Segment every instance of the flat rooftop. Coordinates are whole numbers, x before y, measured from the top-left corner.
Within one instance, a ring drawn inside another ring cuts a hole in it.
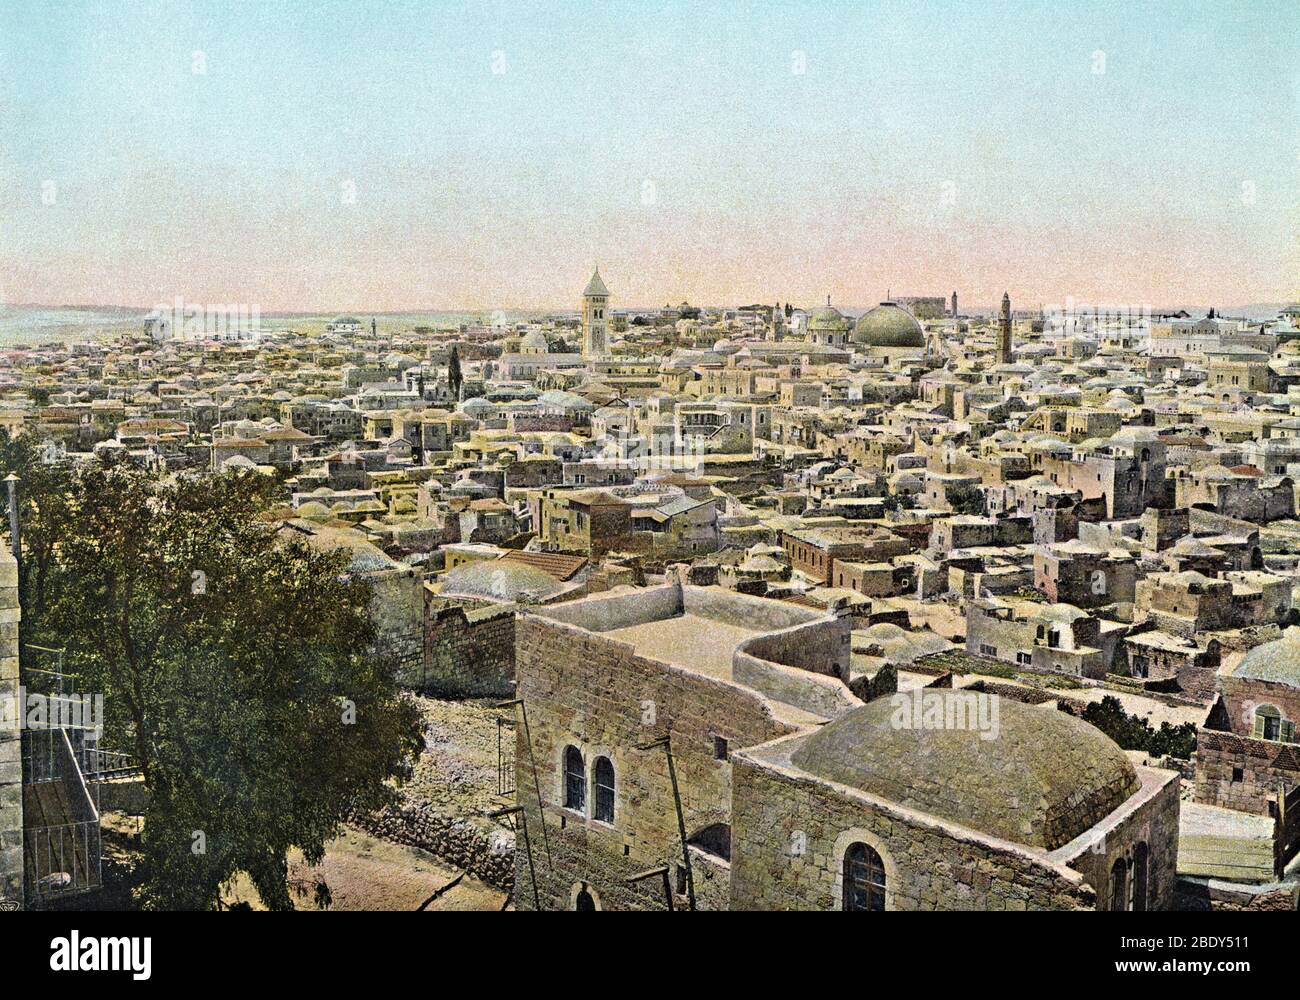
[[[685,613],[678,616],[612,630],[602,634],[608,637],[633,645],[637,654],[648,658],[679,665],[695,672],[726,681],[732,681],[732,661],[735,650],[745,640],[760,633],[756,629],[703,617],[692,613]]]

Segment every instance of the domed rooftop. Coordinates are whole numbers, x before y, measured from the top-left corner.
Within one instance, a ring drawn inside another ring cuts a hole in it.
[[[851,323],[843,314],[829,304],[818,309],[809,319],[808,328],[814,330],[847,330]]]
[[[554,576],[528,564],[498,559],[468,561],[442,576],[442,592],[513,602],[526,594],[534,599],[544,599],[564,588]]]
[[[1234,676],[1283,684],[1300,689],[1300,627],[1292,627],[1285,630],[1281,638],[1250,650],[1241,661],[1234,672]]]
[[[1067,843],[1104,818],[1139,789],[1135,768],[1116,744],[1091,725],[1055,710],[1029,706],[993,695],[997,703],[997,738],[985,739],[972,718],[965,728],[901,726],[894,698],[880,698],[850,712],[810,735],[791,756],[792,763],[810,774],[862,790],[907,808],[938,816],[1002,839],[1051,851]],[[954,697],[971,697],[971,692],[935,691],[949,711]],[[992,709],[985,709],[987,719],[992,720]]]
[[[866,313],[858,320],[851,337],[853,343],[870,347],[923,347],[925,342],[922,327],[912,314],[895,303],[886,301]]]
[[[538,329],[534,329],[526,333],[520,344],[520,350],[524,353],[547,353],[549,349],[548,343],[543,333]]]

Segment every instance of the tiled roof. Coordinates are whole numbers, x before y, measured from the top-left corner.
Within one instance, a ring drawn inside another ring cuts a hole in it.
[[[510,550],[502,557],[503,561],[527,565],[541,570],[562,581],[567,581],[579,572],[589,561],[582,556],[558,553],[534,552],[519,550]]]

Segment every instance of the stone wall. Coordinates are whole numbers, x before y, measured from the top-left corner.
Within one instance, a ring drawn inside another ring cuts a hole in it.
[[[425,625],[423,657],[419,670],[403,672],[403,685],[437,697],[509,697],[514,691],[515,661],[515,604],[467,610],[459,605],[428,609]]]
[[[383,839],[428,851],[487,883],[507,891],[513,889],[516,841],[522,849],[522,838],[482,817],[463,818],[442,814],[428,804],[408,803],[369,815],[354,817],[352,821],[355,825]]]
[[[1197,733],[1195,801],[1261,815],[1269,815],[1269,799],[1277,796],[1280,788],[1287,791],[1300,784],[1300,747],[1201,728]]]
[[[863,623],[852,617],[846,616],[836,619],[814,621],[751,638],[742,643],[739,650],[753,658],[783,664],[814,673],[847,679],[851,653],[851,633],[854,627],[860,627]]]
[[[1090,842],[1069,861],[1070,866],[1081,873],[1097,893],[1097,909],[1111,909],[1111,871],[1118,859],[1126,859],[1131,880],[1137,845],[1144,844],[1147,849],[1148,910],[1166,910],[1175,908],[1179,821],[1180,781],[1175,773],[1139,769],[1145,788],[1155,792],[1142,800],[1132,799],[1086,835]],[[1062,847],[1057,854],[1068,855],[1076,844]],[[1162,786],[1157,784],[1165,773],[1169,777]]]
[[[1030,853],[958,833],[924,817],[880,802],[850,797],[832,784],[760,763],[741,753],[734,760],[733,808],[732,909],[749,910],[834,910],[842,907],[842,857],[852,842],[866,842],[880,854],[886,870],[886,908],[903,910],[950,909],[969,910],[1092,909],[1095,895],[1078,875],[1033,857]]]
[[[1300,908],[1300,883],[1293,881],[1257,887],[1233,884],[1211,879],[1180,877],[1177,886],[1177,909],[1189,911],[1262,912],[1294,912]]]
[[[841,680],[762,659],[738,650],[733,658],[733,677],[736,682],[747,686],[776,701],[796,707],[827,719],[833,719],[862,704]]]
[[[0,724],[0,900],[23,901],[23,816],[22,793],[21,730],[16,723],[13,728]],[[0,707],[7,708],[11,703],[16,714],[19,698],[19,649],[18,632],[20,616],[18,593],[18,566],[7,547],[0,551]]]
[[[574,615],[577,606],[519,615],[516,625],[518,695],[523,699],[529,727],[517,726],[516,773],[517,799],[527,816],[542,909],[571,909],[579,887],[585,887],[602,909],[666,909],[661,879],[628,884],[628,876],[665,864],[675,876],[682,857],[675,804],[664,748],[637,749],[669,732],[688,838],[712,824],[729,822],[732,763],[719,753],[719,738],[727,741],[728,753],[793,731],[793,727],[776,719],[764,699],[738,686],[639,656],[630,645],[551,619],[559,611]],[[597,757],[608,757],[615,771],[615,804],[613,824],[593,819],[591,777]],[[580,811],[564,807],[562,760],[568,745],[581,751],[588,778],[585,809]],[[519,850],[516,857],[515,902],[522,909],[534,909],[527,853]],[[716,893],[705,893],[700,875],[700,906],[717,905]],[[540,810],[530,761],[535,759],[543,806]],[[587,613],[598,600],[581,602]],[[541,836],[544,811],[547,836]]]

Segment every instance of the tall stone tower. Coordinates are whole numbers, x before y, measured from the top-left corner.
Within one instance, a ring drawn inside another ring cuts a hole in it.
[[[1011,309],[1009,295],[1004,292],[1001,307],[997,345],[997,364],[1009,364],[1012,360],[1012,332]]]
[[[951,296],[951,314],[953,318],[956,318],[958,314],[958,302],[957,293],[954,289]]]
[[[607,354],[608,305],[609,291],[600,276],[597,268],[594,272],[583,293],[582,310],[582,353],[584,357],[598,357]]]
[[[20,728],[0,727],[0,902],[23,902],[24,857],[23,836],[24,824]],[[6,544],[0,544],[0,700],[13,699],[12,705],[19,705],[19,646],[18,631],[20,615],[18,593],[18,565]]]

